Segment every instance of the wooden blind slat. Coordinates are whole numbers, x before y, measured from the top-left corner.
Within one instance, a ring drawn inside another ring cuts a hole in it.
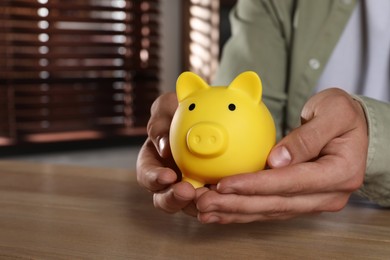
[[[220,1],[208,0],[185,0],[183,7],[183,16],[184,24],[183,28],[184,56],[184,69],[192,71],[196,73],[210,83],[216,71],[218,64],[219,49],[218,47],[219,33],[218,29],[219,21],[219,11]]]
[[[94,0],[90,1],[82,0],[69,0],[65,1],[61,0],[50,0],[45,3],[40,3],[39,1],[29,0],[4,0],[0,2],[0,7],[8,8],[12,6],[22,10],[21,12],[23,13],[24,8],[38,8],[45,7],[55,11],[60,10],[69,10],[69,12],[75,13],[75,10],[80,11],[80,10],[91,11],[107,11],[111,12],[129,10],[138,10],[140,4],[144,6],[145,12],[159,12],[159,0],[138,0],[132,1],[126,0],[110,0],[104,1]],[[16,11],[15,9],[10,12]]]

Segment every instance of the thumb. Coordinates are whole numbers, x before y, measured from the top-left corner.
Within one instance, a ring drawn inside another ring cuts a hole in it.
[[[301,114],[302,125],[295,129],[284,138],[272,149],[268,159],[268,165],[273,168],[277,168],[297,163],[305,162],[317,158],[323,149],[331,140],[348,132],[356,127],[357,118],[358,112],[363,113],[359,103],[353,100],[351,96],[342,90],[336,89],[328,89],[312,97],[305,105]]]
[[[321,151],[331,138],[329,133],[326,134],[321,132],[323,132],[320,120],[316,118],[295,129],[286,136],[272,149],[268,158],[268,165],[273,168],[278,168],[297,163],[308,161],[318,157]]]

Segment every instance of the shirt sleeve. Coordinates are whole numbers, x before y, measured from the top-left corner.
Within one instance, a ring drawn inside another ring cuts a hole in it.
[[[390,104],[362,96],[354,96],[355,99],[361,103],[365,112],[368,123],[369,144],[365,179],[363,184],[357,193],[382,206],[389,207],[390,205],[390,125]]]

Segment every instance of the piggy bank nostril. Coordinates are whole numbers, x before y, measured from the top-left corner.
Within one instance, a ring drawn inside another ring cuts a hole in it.
[[[218,139],[214,136],[210,136],[209,141],[211,144],[215,144],[217,140]]]

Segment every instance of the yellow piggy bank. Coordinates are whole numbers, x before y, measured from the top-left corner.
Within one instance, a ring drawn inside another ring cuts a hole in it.
[[[211,87],[196,74],[189,72],[182,73],[177,80],[176,91],[179,105],[172,120],[170,134],[170,144],[173,157],[182,174],[182,180],[190,183],[196,188],[209,184],[215,184],[223,177],[241,173],[258,171],[264,169],[268,155],[275,143],[276,135],[275,125],[272,116],[262,100],[262,87],[261,80],[255,72],[249,71],[242,73],[235,78],[228,87]]]

